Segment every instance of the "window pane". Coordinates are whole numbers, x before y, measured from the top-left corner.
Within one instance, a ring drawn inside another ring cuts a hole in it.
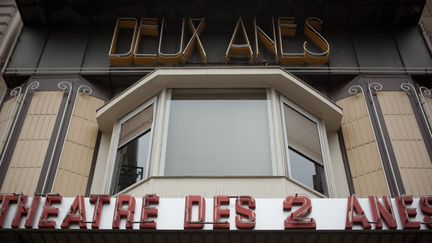
[[[146,178],[147,174],[147,167],[149,151],[150,139],[151,134],[149,129],[146,133],[135,139],[131,141],[122,147],[118,149],[116,157],[116,163],[117,167],[116,172],[114,194],[124,189],[138,181]]]
[[[149,156],[151,132],[151,127],[153,120],[153,104],[152,104],[129,119],[121,124],[119,142],[116,157],[116,167],[114,172],[113,185],[113,193],[116,193],[147,177],[147,171]]]
[[[325,194],[323,185],[324,181],[324,173],[323,166],[312,161],[306,158],[291,148],[289,150],[291,174],[293,178],[305,185],[318,191]]]
[[[287,134],[287,138],[289,146],[294,148],[301,153],[307,156],[316,162],[323,164],[322,160],[322,156],[317,124],[303,115],[298,112],[287,105],[284,105],[284,111],[285,125]]]
[[[165,169],[165,175],[172,176],[190,175],[213,176],[272,175],[269,129],[266,96],[265,90],[224,90],[214,89],[212,90],[174,90],[170,108]]]

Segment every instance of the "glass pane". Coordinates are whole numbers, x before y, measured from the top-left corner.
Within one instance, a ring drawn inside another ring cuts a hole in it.
[[[149,152],[151,133],[149,129],[148,131],[139,137],[134,139],[122,147],[118,149],[116,159],[116,163],[117,167],[116,170],[114,194],[124,189],[138,181],[146,178],[147,174],[147,168]]]
[[[272,175],[269,128],[268,120],[266,96],[265,90],[210,90],[173,90],[169,119],[165,168],[164,174],[168,176],[180,176],[184,175],[201,176],[231,176]]]
[[[323,166],[308,159],[290,147],[289,152],[290,160],[291,176],[296,180],[307,186],[316,190],[324,194],[327,194],[324,190],[325,186],[324,185],[324,171]]]
[[[287,105],[284,105],[285,127],[286,125],[287,138],[289,146],[294,148],[301,153],[306,155],[312,159],[316,162],[323,164],[322,160],[322,156],[317,124],[311,120]]]

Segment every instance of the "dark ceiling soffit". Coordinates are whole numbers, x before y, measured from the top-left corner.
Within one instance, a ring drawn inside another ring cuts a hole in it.
[[[72,234],[83,233],[90,234],[88,233],[103,234],[107,233],[126,234],[136,233],[149,234],[175,234],[182,235],[199,234],[204,235],[208,234],[213,235],[217,235],[221,234],[228,235],[244,235],[242,234],[251,235],[263,235],[271,234],[280,235],[295,234],[314,235],[342,234],[347,235],[397,235],[401,234],[410,235],[423,235],[432,237],[432,231],[427,229],[417,230],[362,230],[358,229],[350,230],[319,230],[301,229],[279,230],[250,230],[246,229],[242,230],[196,230],[192,229],[188,230],[137,230],[133,229],[129,230],[121,229],[25,229],[21,228],[17,229],[4,229],[0,229],[0,234],[5,233],[14,232],[19,233],[23,232],[34,233],[62,233],[66,234],[70,233]]]
[[[100,81],[106,80],[106,83],[110,83],[110,79],[115,79],[119,77],[127,77],[131,75],[141,77],[146,75],[159,68],[176,68],[174,67],[163,67],[160,66],[156,67],[123,68],[112,67],[97,71],[89,70],[83,70],[79,68],[71,70],[70,69],[58,70],[43,70],[39,69],[25,70],[20,70],[12,68],[6,68],[4,75],[4,78],[8,87],[15,87],[21,84],[33,75],[45,75],[49,76],[54,75],[81,75],[87,78],[94,77],[101,77]],[[347,75],[356,76],[360,74],[368,74],[391,75],[397,74],[401,75],[405,74],[421,76],[430,75],[432,71],[432,67],[418,68],[369,68],[355,67],[349,68],[327,67],[303,67],[281,66],[282,69],[296,75],[326,75],[330,76],[337,75]],[[231,66],[207,66],[203,67],[195,66],[183,66],[180,68],[264,68],[265,66],[239,66],[233,65]],[[123,86],[128,86],[134,83],[134,81],[130,82],[125,82]],[[280,66],[266,66],[268,67],[278,67]]]
[[[275,0],[270,4],[265,0],[243,0],[235,1],[221,0],[209,2],[205,1],[189,1],[185,0],[173,1],[144,1],[140,0],[120,1],[85,0],[78,1],[54,0],[31,1],[25,0],[16,0],[18,8],[25,25],[88,24],[113,24],[117,17],[143,17],[147,16],[172,18],[188,16],[193,17],[209,17],[218,20],[225,19],[231,21],[239,16],[248,17],[253,15],[267,18],[280,16],[288,14],[299,18],[314,16],[343,23],[354,24],[361,24],[365,23],[374,24],[386,23],[391,24],[414,24],[418,22],[425,4],[426,0],[399,1],[395,0],[383,1],[379,3],[367,3],[356,1],[331,1],[327,0],[319,1],[312,0],[300,1],[291,1]]]
[[[22,243],[38,241],[58,243],[63,239],[73,242],[92,242],[96,243],[109,241],[114,243],[119,242],[157,242],[161,243],[170,242],[174,239],[183,242],[211,242],[215,243],[220,242],[248,242],[252,240],[265,243],[278,242],[308,242],[312,243],[351,242],[367,242],[374,243],[399,241],[407,243],[428,242],[432,242],[432,232],[429,230],[382,230],[378,231],[374,230],[291,230],[287,231],[279,230],[264,231],[256,230],[235,230],[231,231],[221,230],[116,230],[49,230],[27,229],[0,229],[0,238],[3,242],[14,243]]]

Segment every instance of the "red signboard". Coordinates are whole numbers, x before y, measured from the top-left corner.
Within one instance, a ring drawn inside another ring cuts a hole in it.
[[[432,196],[423,196],[417,199],[410,196],[402,196],[394,198],[372,196],[368,198],[359,198],[352,196],[345,198],[311,198],[300,195],[291,195],[284,198],[262,198],[256,199],[250,196],[231,196],[221,195],[210,199],[197,195],[191,195],[184,198],[160,198],[156,195],[150,194],[140,198],[129,195],[121,195],[112,198],[108,195],[77,196],[73,198],[64,198],[60,195],[35,196],[31,197],[25,195],[7,194],[0,196],[1,209],[0,214],[0,228],[57,229],[61,228],[90,229],[138,229],[217,230],[221,229],[240,230],[268,229],[279,230],[302,229],[344,229],[349,230],[356,229],[371,230],[394,229],[432,229]]]

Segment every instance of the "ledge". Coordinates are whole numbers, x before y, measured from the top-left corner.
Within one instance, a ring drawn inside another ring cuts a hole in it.
[[[117,96],[111,100],[97,111],[97,120],[101,131],[106,132],[111,132],[115,122],[122,117],[130,112],[165,88],[274,88],[290,100],[324,121],[326,125],[327,130],[333,132],[339,128],[342,115],[342,109],[329,99],[293,75],[279,68],[209,68],[160,68],[149,74]]]

